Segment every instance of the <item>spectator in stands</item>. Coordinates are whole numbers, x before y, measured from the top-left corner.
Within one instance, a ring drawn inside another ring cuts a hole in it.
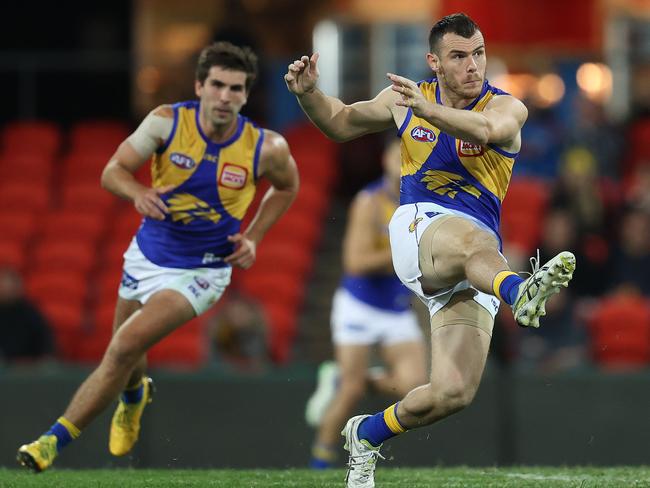
[[[544,326],[537,329],[518,330],[518,356],[515,364],[520,368],[526,370],[534,370],[549,374],[575,369],[585,365],[588,360],[585,329],[579,323],[574,312],[575,308],[575,303],[570,291],[552,297],[547,303]]]
[[[545,217],[544,228],[540,245],[540,255],[542,260],[555,255],[560,250],[568,247],[575,250],[576,259],[580,264],[580,272],[575,274],[572,284],[572,291],[575,297],[598,296],[604,292],[607,281],[603,276],[607,276],[608,268],[608,249],[600,249],[600,241],[580,240],[578,234],[578,225],[574,216],[569,210],[562,208],[551,208]]]
[[[0,362],[12,363],[22,361],[30,361],[42,359],[52,356],[54,352],[54,344],[52,334],[46,321],[35,305],[24,296],[21,277],[11,268],[0,268]]]
[[[215,362],[221,365],[225,364],[231,366],[235,369],[253,372],[264,370],[270,363],[270,358],[266,322],[260,306],[255,302],[241,295],[232,294],[217,311],[206,318],[211,355]]]
[[[644,161],[636,167],[628,188],[625,192],[625,199],[628,206],[641,209],[646,212],[650,213],[650,161]]]
[[[644,211],[637,209],[631,209],[626,212],[621,220],[620,235],[617,243],[617,247],[612,254],[609,267],[611,274],[609,281],[611,291],[623,288],[631,288],[647,296],[650,295],[650,216]]]
[[[574,218],[580,236],[591,234],[600,234],[603,230],[605,219],[605,211],[599,191],[597,165],[594,155],[587,149],[583,147],[573,147],[564,154],[559,176],[551,201],[552,206],[568,209]]]

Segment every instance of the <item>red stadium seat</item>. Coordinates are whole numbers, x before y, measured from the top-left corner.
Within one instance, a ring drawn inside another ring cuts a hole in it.
[[[63,187],[61,199],[61,206],[68,209],[75,209],[93,213],[99,217],[106,214],[115,207],[118,202],[118,198],[100,187],[99,182],[76,182]]]
[[[79,332],[82,328],[84,318],[83,311],[83,302],[81,301],[46,299],[38,302],[39,306],[57,333],[60,332]]]
[[[40,213],[47,209],[51,203],[50,189],[49,185],[23,182],[10,183],[10,182],[0,183],[0,207],[4,213],[10,213],[14,211],[30,211]]]
[[[33,237],[37,228],[37,219],[34,213],[28,211],[24,212],[17,211],[12,213],[0,214],[0,240],[6,242],[12,242],[19,243],[24,245],[27,241]]]
[[[589,324],[592,340],[592,353],[597,364],[610,369],[638,367],[646,367],[650,362],[650,305],[647,299],[639,296],[625,295],[617,295],[603,300],[596,309]]]
[[[0,181],[4,182],[36,184],[45,186],[50,184],[54,166],[54,161],[53,157],[36,154],[19,154],[13,155],[6,153],[0,155]]]
[[[63,302],[69,300],[76,302],[84,302],[88,292],[88,285],[86,275],[81,273],[41,271],[37,270],[32,270],[25,280],[28,295],[38,302],[54,300]]]
[[[287,275],[280,269],[276,269],[271,272],[259,273],[254,272],[253,268],[243,275],[240,281],[240,288],[249,296],[264,304],[273,303],[280,304],[295,308],[301,305],[303,301],[305,293],[305,284],[296,277]]]
[[[95,243],[105,231],[106,224],[101,215],[84,208],[78,209],[64,209],[54,210],[44,216],[42,227],[40,234],[43,240],[77,240]]]
[[[5,126],[2,135],[2,148],[3,152],[17,154],[21,153],[26,154],[40,154],[50,157],[56,154],[60,148],[61,138],[61,132],[57,125],[51,122],[41,121],[22,121],[18,122],[13,122]]]
[[[259,274],[276,272],[279,270],[286,274],[294,277],[300,281],[304,281],[311,270],[313,265],[313,253],[304,247],[294,246],[289,243],[283,242],[275,242],[271,241],[262,243],[258,250],[256,260],[251,270],[246,272],[254,275]]]
[[[51,240],[53,241],[41,241],[34,250],[31,257],[33,268],[37,269],[54,271],[88,273],[95,265],[96,254],[94,245],[81,241]]]
[[[133,206],[129,205],[122,210],[113,220],[109,235],[113,242],[118,241],[122,242],[124,246],[125,251],[131,240],[136,233],[143,221],[143,216],[137,212]]]
[[[279,364],[284,364],[289,360],[290,352],[296,332],[297,316],[295,309],[278,304],[270,303],[264,304],[264,311],[270,327],[270,344],[271,354],[273,361]]]
[[[0,266],[5,267],[9,267],[19,272],[23,270],[27,262],[27,258],[24,245],[20,242],[0,241]]]
[[[171,367],[175,369],[180,368],[190,370],[198,369],[205,364],[208,355],[207,344],[201,334],[181,335],[176,331],[151,348],[147,354],[148,363],[152,367]]]
[[[124,139],[128,137],[130,133],[128,126],[123,121],[109,120],[89,120],[77,123],[70,131],[70,144],[73,151],[90,152],[99,150],[108,152],[107,158],[114,152]]]

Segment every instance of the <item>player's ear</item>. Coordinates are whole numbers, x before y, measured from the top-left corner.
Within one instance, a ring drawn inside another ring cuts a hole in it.
[[[426,56],[427,63],[433,72],[437,73],[438,71],[440,60],[437,54],[429,52]]]
[[[200,98],[202,94],[202,90],[203,86],[201,82],[199,80],[195,80],[195,94]]]

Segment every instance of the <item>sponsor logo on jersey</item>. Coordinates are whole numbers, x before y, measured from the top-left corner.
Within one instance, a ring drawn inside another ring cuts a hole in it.
[[[481,156],[484,152],[484,147],[478,144],[460,140],[458,143],[458,155],[461,157],[472,157]]]
[[[229,163],[225,163],[219,177],[219,185],[232,189],[240,189],[244,187],[246,183],[248,175],[248,171],[247,169],[237,165]]]
[[[170,154],[169,158],[172,163],[176,166],[182,169],[186,169],[188,170],[194,168],[196,165],[195,161],[190,157],[181,153],[175,152]]]
[[[426,188],[440,195],[444,195],[452,199],[456,197],[459,191],[467,193],[479,199],[482,193],[474,186],[469,183],[460,176],[456,174],[448,172],[436,170],[429,170],[424,173],[425,176],[420,181],[427,184]]]
[[[436,136],[434,132],[430,129],[426,128],[422,126],[416,126],[411,130],[410,134],[413,139],[420,142],[425,142],[432,143],[436,140]]]
[[[210,286],[208,281],[203,278],[199,276],[194,276],[194,280],[198,286],[205,290],[207,290],[209,287]]]
[[[416,231],[417,226],[423,219],[422,217],[418,217],[412,221],[409,226],[409,232],[412,233]]]
[[[202,259],[202,264],[210,264],[221,261],[223,259],[222,258],[213,254],[208,252],[209,253],[205,253]]]

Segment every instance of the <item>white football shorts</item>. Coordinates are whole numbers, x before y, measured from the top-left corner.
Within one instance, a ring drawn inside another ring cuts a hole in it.
[[[339,288],[334,295],[331,319],[332,337],[335,345],[363,345],[380,344],[386,346],[404,342],[422,341],[422,333],[414,313],[410,310],[399,312],[384,310],[364,303],[343,288]]]
[[[437,291],[434,295],[428,295],[424,293],[419,279],[422,275],[419,265],[418,248],[422,236],[427,227],[438,218],[447,215],[454,215],[468,219],[494,235],[493,231],[486,225],[470,215],[443,207],[431,202],[416,203],[399,206],[389,224],[390,239],[394,269],[397,275],[405,286],[415,293],[422,302],[428,307],[431,317],[448,303],[454,293],[471,288],[470,283],[466,280],[460,282],[454,286]],[[493,319],[498,311],[500,302],[495,296],[478,291],[473,299],[490,313]]]
[[[202,268],[188,269],[161,267],[153,263],[145,257],[139,248],[136,239],[134,238],[124,255],[124,265],[122,278],[118,293],[120,297],[129,300],[136,300],[144,305],[155,292],[165,289],[175,290],[188,299],[198,316],[207,310],[220,299],[230,282],[232,267],[214,268]]]

